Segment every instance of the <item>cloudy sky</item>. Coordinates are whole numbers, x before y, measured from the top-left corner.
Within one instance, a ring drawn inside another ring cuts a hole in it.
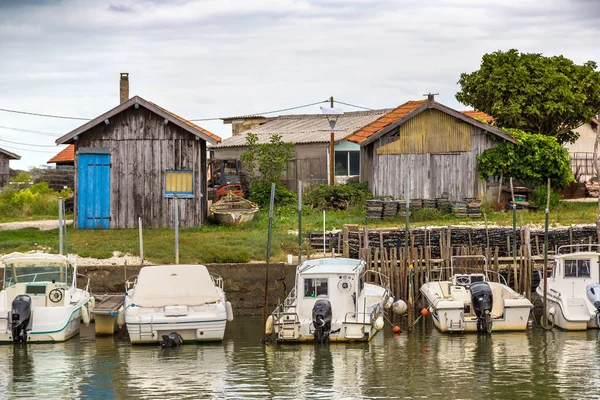
[[[410,99],[419,99],[427,92],[439,93],[437,100],[454,108],[466,109],[454,99],[460,73],[476,70],[484,53],[512,48],[549,55],[562,54],[578,63],[600,60],[600,0],[299,0],[207,0],[203,1],[161,0],[66,1],[52,0],[0,0],[0,108],[57,115],[93,118],[119,104],[119,72],[130,72],[130,94],[144,97],[188,119],[221,117],[262,112],[316,102],[332,96],[341,101],[372,108],[394,107]],[[24,168],[45,163],[59,148],[54,147],[54,139],[81,125],[84,121],[36,117],[0,111],[0,146],[23,156],[20,161],[10,163],[12,168]],[[197,123],[223,137],[230,136],[231,127],[215,120]],[[299,111],[319,113],[317,105]]]

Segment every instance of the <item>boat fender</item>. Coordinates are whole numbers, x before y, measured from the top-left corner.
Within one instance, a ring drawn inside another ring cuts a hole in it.
[[[389,297],[386,302],[384,306],[385,309],[388,310],[391,308],[394,302],[394,298],[393,297]]]
[[[273,317],[271,314],[267,319],[265,326],[265,335],[269,336],[273,334],[274,330],[274,324]]]
[[[551,307],[548,312],[550,316],[551,314],[553,317],[556,313],[556,309],[553,307]]]
[[[392,308],[392,312],[397,315],[404,315],[408,312],[408,308],[406,304],[403,300],[398,300],[393,303]]]
[[[231,303],[228,301],[226,301],[226,307],[227,321],[231,322],[232,320],[233,322],[234,317]]]
[[[429,312],[427,308],[423,308],[421,311],[421,316],[425,317],[429,315]]]
[[[121,307],[118,312],[117,315],[116,322],[117,320],[117,325],[121,330],[125,325],[125,315],[123,307]]]
[[[82,305],[81,308],[81,318],[83,322],[86,326],[89,326],[90,320],[90,315],[88,310],[86,306]]]
[[[92,323],[95,319],[95,317],[93,311],[95,308],[95,298],[92,296],[91,296],[88,302],[88,309],[90,316],[90,320]]]
[[[384,321],[382,316],[380,316],[375,320],[374,327],[377,331],[378,329],[378,331],[383,329],[384,327]]]

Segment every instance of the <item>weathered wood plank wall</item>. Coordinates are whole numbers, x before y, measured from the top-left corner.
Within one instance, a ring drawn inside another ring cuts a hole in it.
[[[0,153],[0,187],[1,187],[9,183],[10,179],[9,159],[7,155]]]
[[[173,199],[164,198],[165,186],[165,171],[169,169],[185,169],[194,170],[194,199],[178,199],[180,226],[187,227],[200,226],[207,217],[206,184],[206,142],[200,139],[172,123],[164,124],[164,119],[141,106],[138,110],[133,107],[112,117],[109,125],[100,124],[86,132],[76,143],[76,151],[83,147],[106,147],[110,149],[111,159],[111,217],[110,228],[136,228],[140,216],[145,227],[170,227],[174,226]]]
[[[361,151],[363,166],[363,176],[369,180],[370,187],[374,195],[379,196],[389,195],[398,198],[405,198],[406,183],[410,181],[410,198],[431,198],[448,197],[454,201],[468,197],[477,197],[483,189],[483,184],[478,177],[476,157],[486,149],[494,146],[496,142],[484,131],[476,127],[470,127],[471,151],[456,151],[444,153],[404,154],[377,154],[377,149],[391,142],[389,137],[383,137],[364,147]]]

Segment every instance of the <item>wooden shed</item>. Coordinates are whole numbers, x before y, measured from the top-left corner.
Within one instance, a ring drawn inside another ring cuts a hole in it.
[[[19,160],[21,157],[18,155],[1,148],[0,149],[0,187],[7,185],[10,181],[10,175],[9,160]]]
[[[375,196],[392,196],[396,198],[405,198],[407,182],[410,188],[410,198],[432,199],[445,197],[454,200],[479,197],[485,189],[486,182],[480,180],[477,169],[477,156],[504,140],[516,142],[509,134],[495,127],[436,102],[431,94],[427,100],[411,101],[403,104],[384,116],[350,135],[346,138],[361,145],[361,181],[368,182],[371,190]]]
[[[174,197],[178,198],[180,226],[189,227],[200,226],[207,218],[206,174],[207,143],[216,144],[221,139],[208,131],[138,96],[134,97],[58,139],[56,144],[73,144],[75,155],[75,201],[74,218],[76,227],[89,229],[136,228],[140,216],[145,227],[172,227],[174,222]]]

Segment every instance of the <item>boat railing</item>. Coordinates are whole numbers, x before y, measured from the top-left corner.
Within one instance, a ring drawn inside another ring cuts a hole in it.
[[[377,304],[375,308],[370,312],[366,312],[351,311],[346,313],[344,319],[344,323],[372,324],[377,316],[381,311],[381,304]],[[355,321],[348,321],[349,317],[355,319]],[[362,322],[359,320],[362,315]]]
[[[220,276],[215,274],[211,274],[210,276],[215,286],[219,287],[222,291],[224,287],[223,278]]]
[[[283,306],[286,307],[291,307],[296,301],[296,288],[294,287],[290,292],[286,298],[284,300]]]
[[[138,275],[134,275],[130,277],[125,281],[125,287],[126,291],[134,286],[135,286],[136,280],[137,282]]]
[[[276,308],[271,314],[274,318],[273,325],[282,325],[288,323],[299,323],[299,315],[295,312],[284,311],[285,307],[282,303],[276,307]],[[295,318],[291,321],[288,319],[282,319],[287,316],[292,316]]]
[[[86,291],[90,291],[89,290],[91,279],[88,275],[80,274],[81,273],[76,273],[76,276],[80,278],[87,279],[86,283],[84,287],[85,292]]]
[[[574,244],[572,245],[564,245],[559,247],[557,251],[556,255],[561,255],[561,254],[561,250],[565,249],[569,249],[570,250],[575,249],[576,252],[585,251],[580,249],[584,249],[587,247],[589,252],[593,251],[592,250],[592,246],[595,250],[595,252],[600,254],[600,244]],[[572,251],[563,253],[562,254],[569,254],[574,252]]]
[[[384,287],[389,287],[389,278],[385,275],[378,271],[369,269],[364,271],[361,276],[361,280],[364,282],[374,283]],[[367,277],[372,279],[366,279]]]
[[[473,274],[477,273],[485,275],[487,281],[493,281],[489,275],[495,276],[496,278],[495,280],[506,285],[507,285],[506,279],[503,275],[498,272],[489,270],[484,270],[477,268],[461,267],[461,271],[462,270],[466,271],[465,274]],[[454,276],[452,267],[442,267],[435,270],[439,272],[448,271],[450,272],[450,281],[453,274]],[[437,281],[441,281],[443,273],[439,273]]]

